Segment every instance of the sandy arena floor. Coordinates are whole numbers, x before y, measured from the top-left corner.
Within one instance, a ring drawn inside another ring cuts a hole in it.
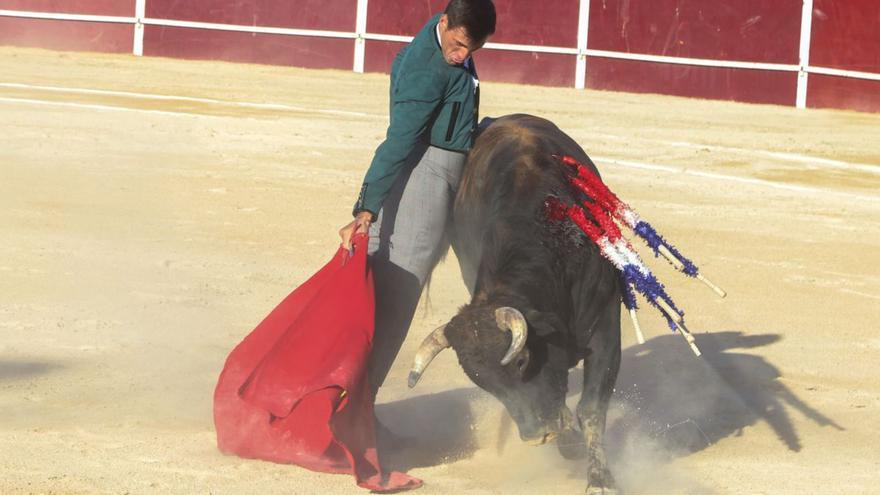
[[[211,416],[212,391],[226,355],[278,301],[331,257],[373,151],[385,134],[387,77],[342,72],[0,48],[0,494],[261,494],[361,493],[350,477],[318,474],[296,467],[222,456],[216,449]],[[880,115],[483,83],[483,115],[529,112],[554,120],[596,159],[608,183],[731,294],[724,300],[660,262],[652,263],[688,316],[705,356],[698,359],[654,312],[641,312],[648,343],[636,346],[628,319],[624,319],[624,361],[610,419],[608,447],[614,472],[630,494],[878,494],[880,403],[880,270]],[[467,298],[452,256],[436,270],[429,304],[422,309],[380,399],[378,414],[402,433],[419,437],[420,447],[390,454],[393,466],[426,480],[421,493],[581,493],[586,483],[583,466],[560,459],[554,446],[525,447],[499,404],[471,385],[450,352],[440,356],[415,391],[406,388],[406,375],[414,349],[426,332],[448,319]],[[146,98],[138,93],[178,98]]]

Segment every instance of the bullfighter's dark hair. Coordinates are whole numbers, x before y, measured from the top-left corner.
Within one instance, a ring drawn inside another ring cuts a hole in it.
[[[464,27],[470,39],[475,42],[482,42],[495,32],[496,18],[495,8],[492,0],[450,0],[444,12],[447,16],[448,22],[448,28]]]

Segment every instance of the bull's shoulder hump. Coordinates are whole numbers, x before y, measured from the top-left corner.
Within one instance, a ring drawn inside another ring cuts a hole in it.
[[[498,118],[493,124],[493,126],[497,124],[503,125],[523,127],[532,129],[536,131],[541,130],[548,130],[559,131],[558,127],[551,121],[541,117],[529,114],[511,114]]]
[[[529,114],[514,114],[501,117],[495,120],[483,133],[494,134],[498,137],[504,136],[508,139],[521,140],[526,142],[538,139],[551,137],[561,133],[560,129],[549,120]]]

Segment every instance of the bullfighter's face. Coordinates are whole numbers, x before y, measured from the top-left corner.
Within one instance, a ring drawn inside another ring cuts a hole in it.
[[[461,65],[477,50],[483,46],[486,40],[472,40],[464,26],[449,28],[447,16],[445,14],[440,18],[439,25],[439,31],[441,48],[445,61],[451,65]]]
[[[547,345],[539,338],[530,335],[526,342],[526,347],[507,364],[502,366],[501,361],[511,344],[511,333],[499,328],[494,313],[495,307],[466,307],[447,325],[445,333],[465,372],[474,383],[500,400],[516,423],[522,440],[532,444],[541,444],[553,440],[570,419],[565,403],[567,384],[567,369],[548,366]]]

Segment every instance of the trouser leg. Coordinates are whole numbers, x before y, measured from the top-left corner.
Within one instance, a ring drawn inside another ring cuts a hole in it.
[[[369,250],[375,285],[376,301],[376,322],[372,353],[369,362],[370,382],[374,395],[384,381],[406,336],[417,307],[422,288],[434,267],[448,246],[447,225],[451,217],[451,209],[465,159],[465,155],[428,146],[416,150],[408,160],[408,173],[401,174],[379,212],[377,221],[371,226]]]

